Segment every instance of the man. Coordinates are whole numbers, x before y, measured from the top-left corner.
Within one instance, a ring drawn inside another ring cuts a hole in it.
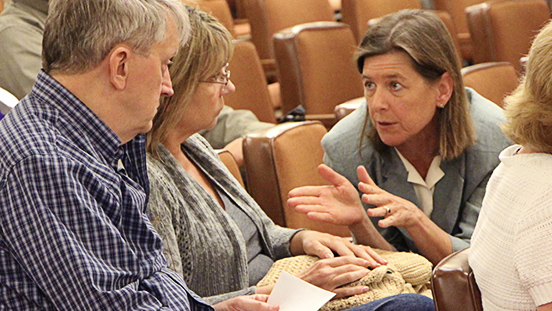
[[[186,14],[175,0],[51,0],[50,14],[45,26],[43,46],[43,67],[31,92],[0,123],[0,309],[25,310],[213,310],[187,288],[181,277],[166,268],[166,261],[161,253],[162,241],[152,228],[145,211],[149,188],[145,165],[144,133],[149,130],[161,96],[170,96],[173,92],[168,70],[170,61],[189,32]],[[254,296],[250,298],[238,298],[216,306],[216,310],[277,310],[265,304],[266,296]]]

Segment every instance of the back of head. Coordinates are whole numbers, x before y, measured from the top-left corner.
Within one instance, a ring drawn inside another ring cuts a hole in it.
[[[233,50],[232,35],[220,22],[210,15],[194,7],[186,6],[189,17],[190,25],[193,30],[193,34],[186,43],[182,45],[178,53],[173,59],[173,63],[169,70],[175,95],[162,99],[158,112],[154,120],[152,129],[148,134],[148,151],[155,155],[157,146],[178,123],[182,119],[187,105],[190,101],[200,81],[207,80],[218,74],[224,65],[228,63],[232,55]]]
[[[528,57],[525,77],[513,94],[505,99],[506,104],[505,109],[506,123],[503,127],[504,132],[516,143],[543,152],[552,152],[552,82],[552,38],[552,23],[547,23],[533,41]]]
[[[67,74],[81,73],[94,68],[100,63],[117,44],[124,43],[140,54],[147,55],[154,43],[163,41],[168,18],[172,18],[177,26],[180,36],[180,40],[185,41],[189,31],[189,26],[183,5],[177,0],[50,0],[49,14],[46,22],[43,41],[43,68],[48,73],[62,72]]]
[[[414,69],[429,83],[437,81],[446,72],[451,76],[453,83],[453,91],[450,99],[443,109],[438,110],[440,133],[440,155],[445,159],[451,159],[457,157],[461,152],[475,141],[475,135],[467,103],[466,95],[460,71],[461,65],[452,38],[445,25],[439,17],[430,11],[407,9],[385,16],[367,30],[359,46],[356,56],[358,70],[362,73],[365,59],[374,56],[399,51],[404,52],[409,55]],[[377,147],[383,144],[374,129],[369,135]]]

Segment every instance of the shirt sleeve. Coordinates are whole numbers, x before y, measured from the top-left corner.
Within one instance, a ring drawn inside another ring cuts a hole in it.
[[[163,258],[159,255],[145,258],[149,248],[154,249],[147,239],[133,244],[123,232],[126,220],[120,202],[116,201],[117,196],[101,182],[102,178],[83,165],[63,158],[34,156],[19,162],[11,169],[6,182],[0,190],[0,249],[3,253],[0,262],[5,287],[20,288],[23,298],[32,290],[37,297],[25,297],[42,303],[52,309],[69,310],[165,310],[169,303],[163,298],[176,293],[168,288],[165,296],[155,291],[155,283],[168,279],[169,275],[162,272],[164,263],[145,262],[146,259]],[[182,302],[188,306],[188,296],[182,295]],[[174,283],[166,282],[167,287],[172,287]],[[115,208],[106,210],[106,204]]]
[[[521,217],[517,225],[514,244],[514,265],[518,273],[522,286],[528,290],[536,306],[552,302],[552,271],[550,268],[552,265],[552,249],[550,242],[552,235],[552,210],[550,200],[552,193],[551,189],[542,189],[542,198],[532,200],[533,202],[525,215],[520,215]]]

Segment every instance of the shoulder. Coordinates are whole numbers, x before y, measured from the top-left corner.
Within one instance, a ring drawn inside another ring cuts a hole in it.
[[[24,100],[13,109],[0,123],[0,154],[2,154],[0,161],[3,164],[4,168],[32,155],[49,154],[54,154],[59,151],[56,147],[59,140],[59,133],[53,125],[29,110],[26,106]]]
[[[481,96],[472,89],[466,87],[466,90],[470,104],[470,111],[477,135],[476,144],[469,149],[480,152],[489,152],[495,154],[496,156],[505,148],[511,144],[511,142],[503,132],[500,127],[504,120],[503,110],[495,104]]]
[[[211,157],[219,158],[218,157],[213,148],[206,138],[199,134],[194,134],[187,139],[185,143],[186,146],[191,147],[202,153],[207,154]]]
[[[363,133],[364,123],[366,122],[367,110],[367,105],[365,100],[357,109],[338,122],[322,139],[322,145],[326,153],[340,157],[345,155],[349,155],[359,150]],[[366,146],[367,140],[363,138],[362,143],[363,152],[371,148]],[[369,119],[367,125],[370,126]]]

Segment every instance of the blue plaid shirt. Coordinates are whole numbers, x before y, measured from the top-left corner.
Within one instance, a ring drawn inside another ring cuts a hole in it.
[[[181,277],[166,268],[166,261],[162,255],[162,241],[154,230],[145,213],[148,191],[145,156],[145,136],[141,135],[122,146],[118,137],[86,106],[71,93],[46,73],[41,72],[31,93],[0,122],[0,310],[213,310],[187,288]],[[118,168],[119,160],[123,163],[124,169]]]

